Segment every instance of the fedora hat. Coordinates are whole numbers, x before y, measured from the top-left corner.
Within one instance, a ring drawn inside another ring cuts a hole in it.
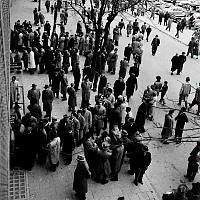
[[[33,87],[37,86],[37,85],[33,83],[32,86]]]
[[[84,162],[85,161],[85,157],[82,155],[78,155],[77,157],[77,161],[80,162]]]

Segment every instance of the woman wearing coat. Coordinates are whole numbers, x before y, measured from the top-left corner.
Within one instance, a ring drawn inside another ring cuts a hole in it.
[[[90,176],[90,172],[88,168],[88,166],[85,160],[85,157],[81,155],[78,155],[77,158],[77,163],[78,161],[74,174],[73,189],[76,193],[80,200],[85,200],[86,198],[86,194],[88,190],[88,187],[87,180]]]
[[[172,136],[173,126],[174,121],[173,120],[173,116],[174,110],[169,110],[169,113],[165,115],[164,127],[163,128],[161,134],[163,141],[162,140],[163,144],[169,144],[167,140],[168,140],[168,138]]]

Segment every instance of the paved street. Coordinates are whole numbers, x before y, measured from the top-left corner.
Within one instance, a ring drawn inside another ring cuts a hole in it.
[[[195,144],[191,142],[185,143],[178,145],[173,143],[166,146],[156,140],[147,143],[152,154],[152,162],[144,179],[144,184],[137,187],[133,184],[133,177],[127,174],[128,166],[128,161],[126,159],[120,174],[118,182],[110,182],[105,185],[101,185],[89,180],[89,185],[88,200],[115,200],[120,196],[125,196],[125,200],[147,200],[160,199],[163,192],[167,191],[171,188],[176,188],[180,182],[185,182],[184,176],[187,165],[187,158],[189,153]],[[146,86],[155,82],[155,76],[160,75],[163,81],[167,80],[169,83],[169,89],[166,102],[169,107],[175,108],[179,108],[177,105],[178,95],[181,85],[177,80],[184,82],[186,76],[190,76],[192,85],[196,88],[196,83],[200,81],[199,77],[200,71],[199,64],[199,60],[187,58],[183,72],[180,76],[174,75],[170,76],[171,58],[176,52],[180,54],[183,50],[187,52],[187,45],[192,34],[190,30],[185,30],[180,36],[179,41],[171,37],[175,35],[175,24],[173,24],[171,32],[165,31],[163,26],[157,25],[157,19],[151,21],[146,16],[139,18],[155,27],[150,36],[150,42],[148,42],[144,41],[143,46],[144,52],[138,80],[139,87],[131,100],[130,105],[135,116],[137,109],[141,102],[141,97]],[[54,173],[48,171],[47,167],[36,164],[32,172],[28,172],[28,178],[30,195],[30,199],[37,200],[71,200],[75,198],[72,188],[73,174],[76,163],[74,155],[73,162],[70,166],[64,166],[62,162],[57,171]],[[37,3],[27,0],[15,0],[11,9],[11,28],[15,21],[19,19],[22,21],[26,19],[33,21],[33,9],[37,7]],[[22,82],[26,95],[32,84],[37,82],[38,88],[43,89],[44,84],[48,83],[48,78],[46,74],[39,74],[35,73],[35,75],[23,74]],[[53,114],[61,118],[67,111],[67,102],[63,102],[59,99],[55,99],[53,107]],[[126,30],[123,30],[119,43],[119,52],[118,67],[119,69],[119,63],[123,56],[124,47],[131,42],[131,38],[126,38]],[[151,136],[156,138],[160,137],[160,133],[162,129],[158,128],[151,122],[147,121],[146,127],[147,131],[144,136]],[[150,43],[153,38],[157,33],[162,41],[154,58],[151,54],[151,47]],[[155,109],[155,121],[159,126],[163,124],[165,114],[168,110],[160,109]],[[70,16],[68,25],[65,27],[70,33],[75,33],[76,25],[78,18]],[[194,122],[199,120],[197,116],[189,114],[190,121],[185,128],[195,128]],[[45,15],[47,20],[53,23],[53,15],[47,14],[44,8],[44,0],[42,2],[42,11]],[[118,77],[118,69],[116,75],[107,75],[112,85]],[[184,136],[198,135],[198,130],[184,132]],[[129,20],[135,20],[130,14],[125,14],[125,19],[126,25]],[[112,24],[112,28],[120,21],[121,17],[120,15]],[[70,72],[68,78],[70,84],[74,79]],[[193,101],[194,93],[189,96],[189,102]],[[81,57],[81,67],[83,67],[84,57]],[[94,94],[93,92],[91,102],[94,102]],[[81,147],[74,152],[83,151]],[[81,98],[81,91],[79,91],[78,97]],[[196,181],[200,178],[198,174]],[[26,96],[26,106],[28,105]],[[192,184],[186,183],[190,186]]]

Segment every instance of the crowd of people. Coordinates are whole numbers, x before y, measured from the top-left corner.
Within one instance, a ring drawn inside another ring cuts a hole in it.
[[[27,97],[30,102],[27,108],[28,112],[22,117],[20,112],[19,99],[19,84],[14,75],[10,84],[11,92],[10,100],[12,113],[15,117],[11,125],[15,138],[15,161],[26,170],[32,170],[36,157],[41,164],[45,164],[48,157],[50,171],[56,171],[62,155],[65,165],[71,165],[74,149],[82,144],[84,149],[84,156],[80,155],[76,158],[78,162],[74,178],[74,189],[81,199],[85,199],[87,178],[92,177],[97,183],[106,184],[109,180],[118,181],[118,174],[122,167],[125,156],[129,158],[130,167],[129,174],[135,175],[134,185],[143,184],[142,179],[144,174],[151,162],[151,154],[144,142],[141,134],[145,132],[145,119],[153,120],[154,112],[157,102],[165,106],[165,98],[168,88],[168,82],[157,76],[155,82],[147,87],[144,92],[135,119],[128,104],[131,97],[138,88],[137,78],[139,75],[143,52],[143,44],[144,36],[148,43],[151,27],[144,24],[140,25],[136,19],[125,26],[123,18],[113,30],[113,38],[109,37],[104,51],[98,54],[97,64],[99,71],[92,75],[92,66],[95,35],[88,26],[85,36],[82,27],[82,22],[78,21],[75,35],[71,35],[64,29],[67,22],[68,14],[66,9],[63,10],[59,0],[52,7],[48,0],[45,4],[47,12],[57,9],[60,14],[60,32],[59,36],[48,21],[45,22],[45,16],[34,8],[34,25],[38,27],[34,31],[31,23],[25,20],[22,24],[18,19],[11,33],[11,63],[17,63],[32,74],[37,70],[41,73],[48,73],[49,81],[41,92],[34,83],[28,92]],[[187,106],[187,100],[190,90],[183,84],[180,94],[179,105],[184,99],[185,105],[176,117],[175,141],[180,144],[184,126],[188,119],[185,113]],[[106,73],[106,64],[108,68],[108,73],[115,74],[117,67],[119,39],[122,34],[122,29],[126,29],[127,37],[132,36],[131,41],[124,49],[124,57],[120,62],[118,79],[114,83],[113,88],[109,82]],[[164,144],[168,144],[168,139],[172,136],[174,110],[170,110],[166,116],[161,136],[161,140]],[[63,102],[68,100],[68,112],[58,121],[57,116],[52,116],[53,102],[55,98],[60,98],[61,93]],[[176,69],[178,75],[182,71],[183,65],[186,60],[185,52],[172,58],[172,74]],[[156,34],[151,43],[153,57],[161,41]],[[81,108],[77,107],[77,92],[81,85]],[[200,109],[199,89],[197,89],[195,99],[190,108],[197,103]],[[67,76],[70,67],[75,81],[69,84]],[[85,57],[84,68],[81,76],[80,55]],[[96,93],[94,106],[90,104],[92,89]],[[90,17],[96,14],[88,9],[83,12]],[[129,66],[132,57],[134,61],[133,66]],[[39,106],[42,99],[43,109]],[[42,35],[41,27],[45,27]],[[189,45],[191,56],[193,51]],[[190,81],[187,76],[186,82]],[[42,110],[46,112],[44,116]],[[125,83],[124,80],[129,76]]]

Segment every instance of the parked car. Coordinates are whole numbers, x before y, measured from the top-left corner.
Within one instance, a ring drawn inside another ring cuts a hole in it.
[[[175,20],[175,22],[181,19],[186,16],[187,16],[187,14],[188,12],[183,8],[179,6],[173,6],[167,9],[164,10],[167,11],[168,11],[170,15],[174,22]]]

